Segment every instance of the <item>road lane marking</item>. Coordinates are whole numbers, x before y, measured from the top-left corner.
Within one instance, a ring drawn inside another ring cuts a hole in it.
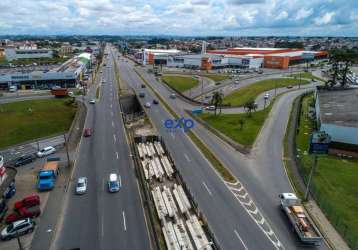
[[[175,138],[175,137],[174,133],[170,133],[171,136],[174,140]]]
[[[125,232],[127,228],[126,227],[126,221],[125,212],[123,211],[122,215],[123,213],[123,220],[124,230]]]
[[[113,111],[111,111],[111,115],[113,118]]]
[[[110,104],[110,108],[112,108],[112,104]]]
[[[114,122],[112,120],[112,127],[114,127]]]
[[[116,158],[119,159],[119,155],[117,151],[116,154]]]
[[[187,154],[185,153],[184,152],[184,156],[189,163],[191,161]]]
[[[208,187],[205,182],[202,182],[203,185],[206,189],[210,196],[212,196],[212,193]]]
[[[248,250],[247,246],[245,244],[239,234],[235,229],[234,232],[237,237],[240,241],[243,246],[244,246],[245,250]]]
[[[116,137],[114,133],[113,136],[114,142],[116,142]]]

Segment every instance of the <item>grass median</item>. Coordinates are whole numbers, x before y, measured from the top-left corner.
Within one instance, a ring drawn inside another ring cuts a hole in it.
[[[216,82],[219,82],[230,78],[229,77],[228,75],[212,74],[203,74],[205,75],[201,75],[208,78]]]
[[[271,110],[272,104],[265,109],[256,112],[252,112],[251,116],[249,116],[245,113],[235,114],[219,114],[215,115],[210,113],[204,113],[198,116],[209,125],[238,143],[245,146],[251,146],[255,141],[268,115]],[[244,123],[240,123],[241,120]]]
[[[96,90],[96,98],[99,99],[100,95],[100,86],[98,86]]]
[[[300,78],[313,79],[324,82],[324,80],[323,79],[313,75],[311,72],[302,72],[300,73],[296,73],[288,75],[290,77]]]
[[[261,93],[277,88],[282,88],[296,85],[300,84],[302,85],[310,83],[305,80],[292,79],[284,78],[277,78],[275,79],[270,79],[259,81],[248,86],[243,87],[236,91],[235,91],[224,98],[223,103],[226,104],[230,104],[233,106],[243,106],[247,102],[256,99]]]
[[[333,156],[319,156],[316,172],[313,178],[313,184],[316,201],[332,223],[351,247],[354,243],[354,239],[358,239],[358,195],[356,182],[358,182],[358,161],[354,160],[343,159]],[[296,139],[297,148],[302,170],[307,178],[313,164],[313,156],[308,154],[309,138],[314,126],[313,122],[308,116],[309,104],[312,103],[313,95],[302,98],[301,114],[298,133]]]
[[[196,79],[192,77],[184,76],[180,76],[174,75],[176,76],[170,75],[165,75],[167,76],[162,76],[162,78],[161,79],[168,85],[179,92],[183,92],[197,86],[199,83],[200,82]]]
[[[0,137],[0,148],[4,148],[13,145],[18,144],[23,142],[66,132],[69,128],[75,115],[77,108],[76,104],[72,102],[72,98],[68,98],[64,99],[58,99],[38,100],[24,101],[0,105],[0,118],[1,122]]]

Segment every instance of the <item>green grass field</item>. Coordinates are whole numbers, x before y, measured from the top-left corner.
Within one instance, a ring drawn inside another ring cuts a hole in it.
[[[175,89],[179,92],[181,92],[181,93],[194,87],[198,85],[199,81],[196,79],[191,77],[183,76],[176,76],[169,75],[165,76],[162,76],[162,80],[168,84],[170,86]]]
[[[324,82],[324,80],[320,78],[315,76],[310,72],[302,72],[300,73],[296,73],[288,75],[289,77],[293,77],[300,78],[298,77],[309,79],[316,79],[316,80]]]
[[[350,236],[344,237],[351,239],[353,238],[358,239],[358,191],[357,187],[358,179],[358,161],[341,159],[333,156],[320,156],[318,160],[317,171],[313,179],[314,185],[319,194],[318,200],[322,210],[323,210],[334,225],[339,221],[338,225],[335,226],[342,235],[345,233]],[[309,136],[312,131],[313,122],[306,116],[309,104],[313,97],[311,96],[303,97],[301,117],[299,127],[299,133],[296,139],[297,146],[305,175],[308,176],[313,162],[313,156],[304,153],[308,151],[309,141]],[[344,223],[347,227],[347,230],[343,225]]]
[[[75,115],[77,109],[74,104],[65,105],[71,99],[52,99],[50,100],[43,100],[25,101],[0,105],[0,119],[1,123],[0,136],[0,148],[6,147],[26,141],[61,133],[68,130]]]
[[[208,78],[216,82],[222,81],[230,78],[229,77],[228,75],[210,74],[205,74],[207,75],[203,75],[203,76]]]
[[[242,88],[230,94],[224,98],[223,103],[226,104],[230,104],[233,106],[243,106],[247,102],[251,100],[255,100],[260,94],[264,92],[276,88],[274,87],[281,88],[286,87],[290,85],[298,85],[300,81],[297,79],[278,78],[274,79],[263,80]],[[307,84],[310,82],[301,79],[301,84]]]
[[[248,146],[252,145],[255,141],[258,134],[262,126],[265,121],[267,116],[271,109],[271,105],[263,110],[257,112],[253,112],[250,118],[246,113],[238,114],[223,114],[217,115],[206,113],[200,115],[199,117],[209,124],[211,126],[232,139],[238,143],[243,145]],[[244,124],[242,130],[240,127],[239,120],[244,120]]]

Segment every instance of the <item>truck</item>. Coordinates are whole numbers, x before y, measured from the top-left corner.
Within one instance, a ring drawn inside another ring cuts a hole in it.
[[[55,96],[56,97],[64,97],[68,96],[68,89],[66,88],[52,88],[51,90],[51,94]]]
[[[58,162],[56,161],[47,161],[42,169],[41,169],[38,174],[37,189],[40,191],[44,191],[51,190],[55,187],[54,186],[58,172]]]
[[[279,195],[281,207],[284,212],[287,216],[292,226],[303,244],[314,245],[319,246],[322,240],[322,237],[319,231],[307,213],[301,202],[294,193],[281,193]]]

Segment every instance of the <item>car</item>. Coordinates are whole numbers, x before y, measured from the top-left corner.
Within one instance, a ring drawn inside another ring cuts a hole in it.
[[[294,87],[292,85],[288,85],[287,88],[289,89]]]
[[[109,176],[108,186],[108,190],[110,193],[117,192],[118,192],[121,186],[120,176],[115,173],[111,173]]]
[[[141,84],[141,88],[146,88],[145,84]]]
[[[143,92],[142,91],[139,95],[140,98],[144,98],[145,97],[145,93]]]
[[[35,156],[33,154],[29,154],[27,155],[22,155],[21,157],[17,158],[14,164],[15,167],[17,167],[33,162],[35,160]]]
[[[103,79],[102,84],[105,84],[107,82],[104,80]]]
[[[269,92],[268,94],[267,92],[264,96],[264,99],[268,99],[270,96]]]
[[[85,194],[87,191],[87,178],[85,177],[79,177],[77,181],[76,187],[76,191],[75,189],[76,194]]]
[[[144,106],[147,108],[150,108],[151,106],[150,102],[146,102]]]
[[[95,99],[92,99],[88,102],[91,104],[95,104],[96,103]]]
[[[84,131],[84,135],[83,133],[84,137],[90,137],[92,133],[91,129],[89,128],[85,128]]]
[[[42,149],[38,152],[37,151],[37,156],[41,158],[42,157],[52,154],[56,152],[56,149],[54,147],[50,146],[49,146],[47,147],[46,147]]]
[[[32,219],[28,218],[25,219],[17,221],[14,222],[5,227],[1,232],[1,240],[9,240],[13,238],[19,236],[17,235],[22,235],[33,232],[34,229],[36,224]]]
[[[213,105],[209,106],[206,106],[205,109],[208,110],[215,110],[215,106]]]
[[[174,93],[173,92],[170,96],[171,99],[175,99],[176,98],[176,94]]]
[[[100,73],[102,74],[103,73],[101,69]]]
[[[159,101],[157,99],[153,99],[153,104],[159,104]]]

